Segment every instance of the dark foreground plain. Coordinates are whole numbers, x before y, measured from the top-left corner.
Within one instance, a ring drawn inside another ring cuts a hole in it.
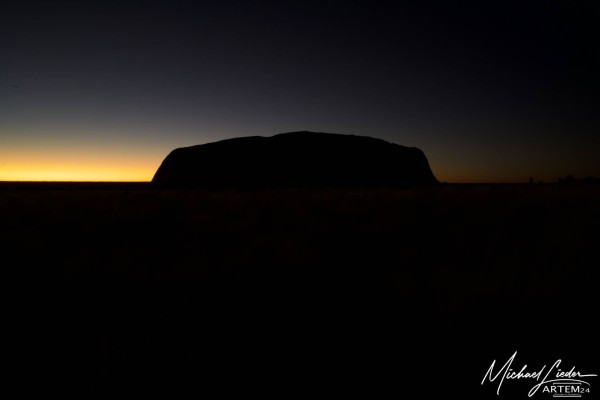
[[[212,391],[278,396],[359,394],[371,398],[384,391],[396,398],[430,398],[435,395],[482,398],[526,398],[532,382],[504,382],[500,397],[496,395],[497,384],[480,384],[493,359],[502,364],[516,351],[519,367],[526,363],[534,369],[562,358],[564,368],[574,366],[583,373],[598,373],[597,341],[598,245],[600,238],[600,187],[596,185],[453,185],[407,189],[312,189],[245,191],[161,191],[144,184],[5,184],[0,184],[0,214],[1,264],[4,276],[18,275],[6,303],[15,319],[8,326],[17,336],[6,344],[17,360],[10,366],[23,391],[121,394],[127,389],[137,393],[165,389],[173,392],[183,388],[208,395]],[[591,378],[592,392],[600,384]]]

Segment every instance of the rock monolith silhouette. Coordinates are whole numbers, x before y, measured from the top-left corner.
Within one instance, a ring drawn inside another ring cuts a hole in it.
[[[171,188],[270,188],[293,187],[370,187],[427,185],[438,183],[423,152],[417,148],[403,146],[372,137],[310,132],[291,132],[268,137],[257,136],[236,138],[173,150],[161,164],[152,181],[155,186]]]

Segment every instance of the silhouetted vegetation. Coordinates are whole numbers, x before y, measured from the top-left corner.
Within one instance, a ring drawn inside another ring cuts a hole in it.
[[[559,178],[558,181],[561,184],[600,184],[600,178],[592,177],[580,178],[576,178],[572,175],[567,175],[567,176]]]

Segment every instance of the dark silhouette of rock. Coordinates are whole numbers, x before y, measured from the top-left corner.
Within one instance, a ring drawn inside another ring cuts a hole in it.
[[[175,149],[164,160],[153,178],[153,184],[161,187],[184,188],[213,188],[217,187],[236,188],[303,187],[360,187],[425,185],[438,183],[423,152],[417,148],[406,147],[370,137],[310,132],[291,132],[268,137],[243,137],[184,148]]]

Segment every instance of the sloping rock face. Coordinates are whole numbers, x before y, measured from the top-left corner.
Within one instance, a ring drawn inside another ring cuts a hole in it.
[[[406,147],[370,137],[310,132],[291,132],[268,137],[243,137],[173,150],[162,163],[152,181],[154,185],[167,188],[270,188],[293,187],[371,187],[428,185],[438,183],[423,152],[417,148]]]

